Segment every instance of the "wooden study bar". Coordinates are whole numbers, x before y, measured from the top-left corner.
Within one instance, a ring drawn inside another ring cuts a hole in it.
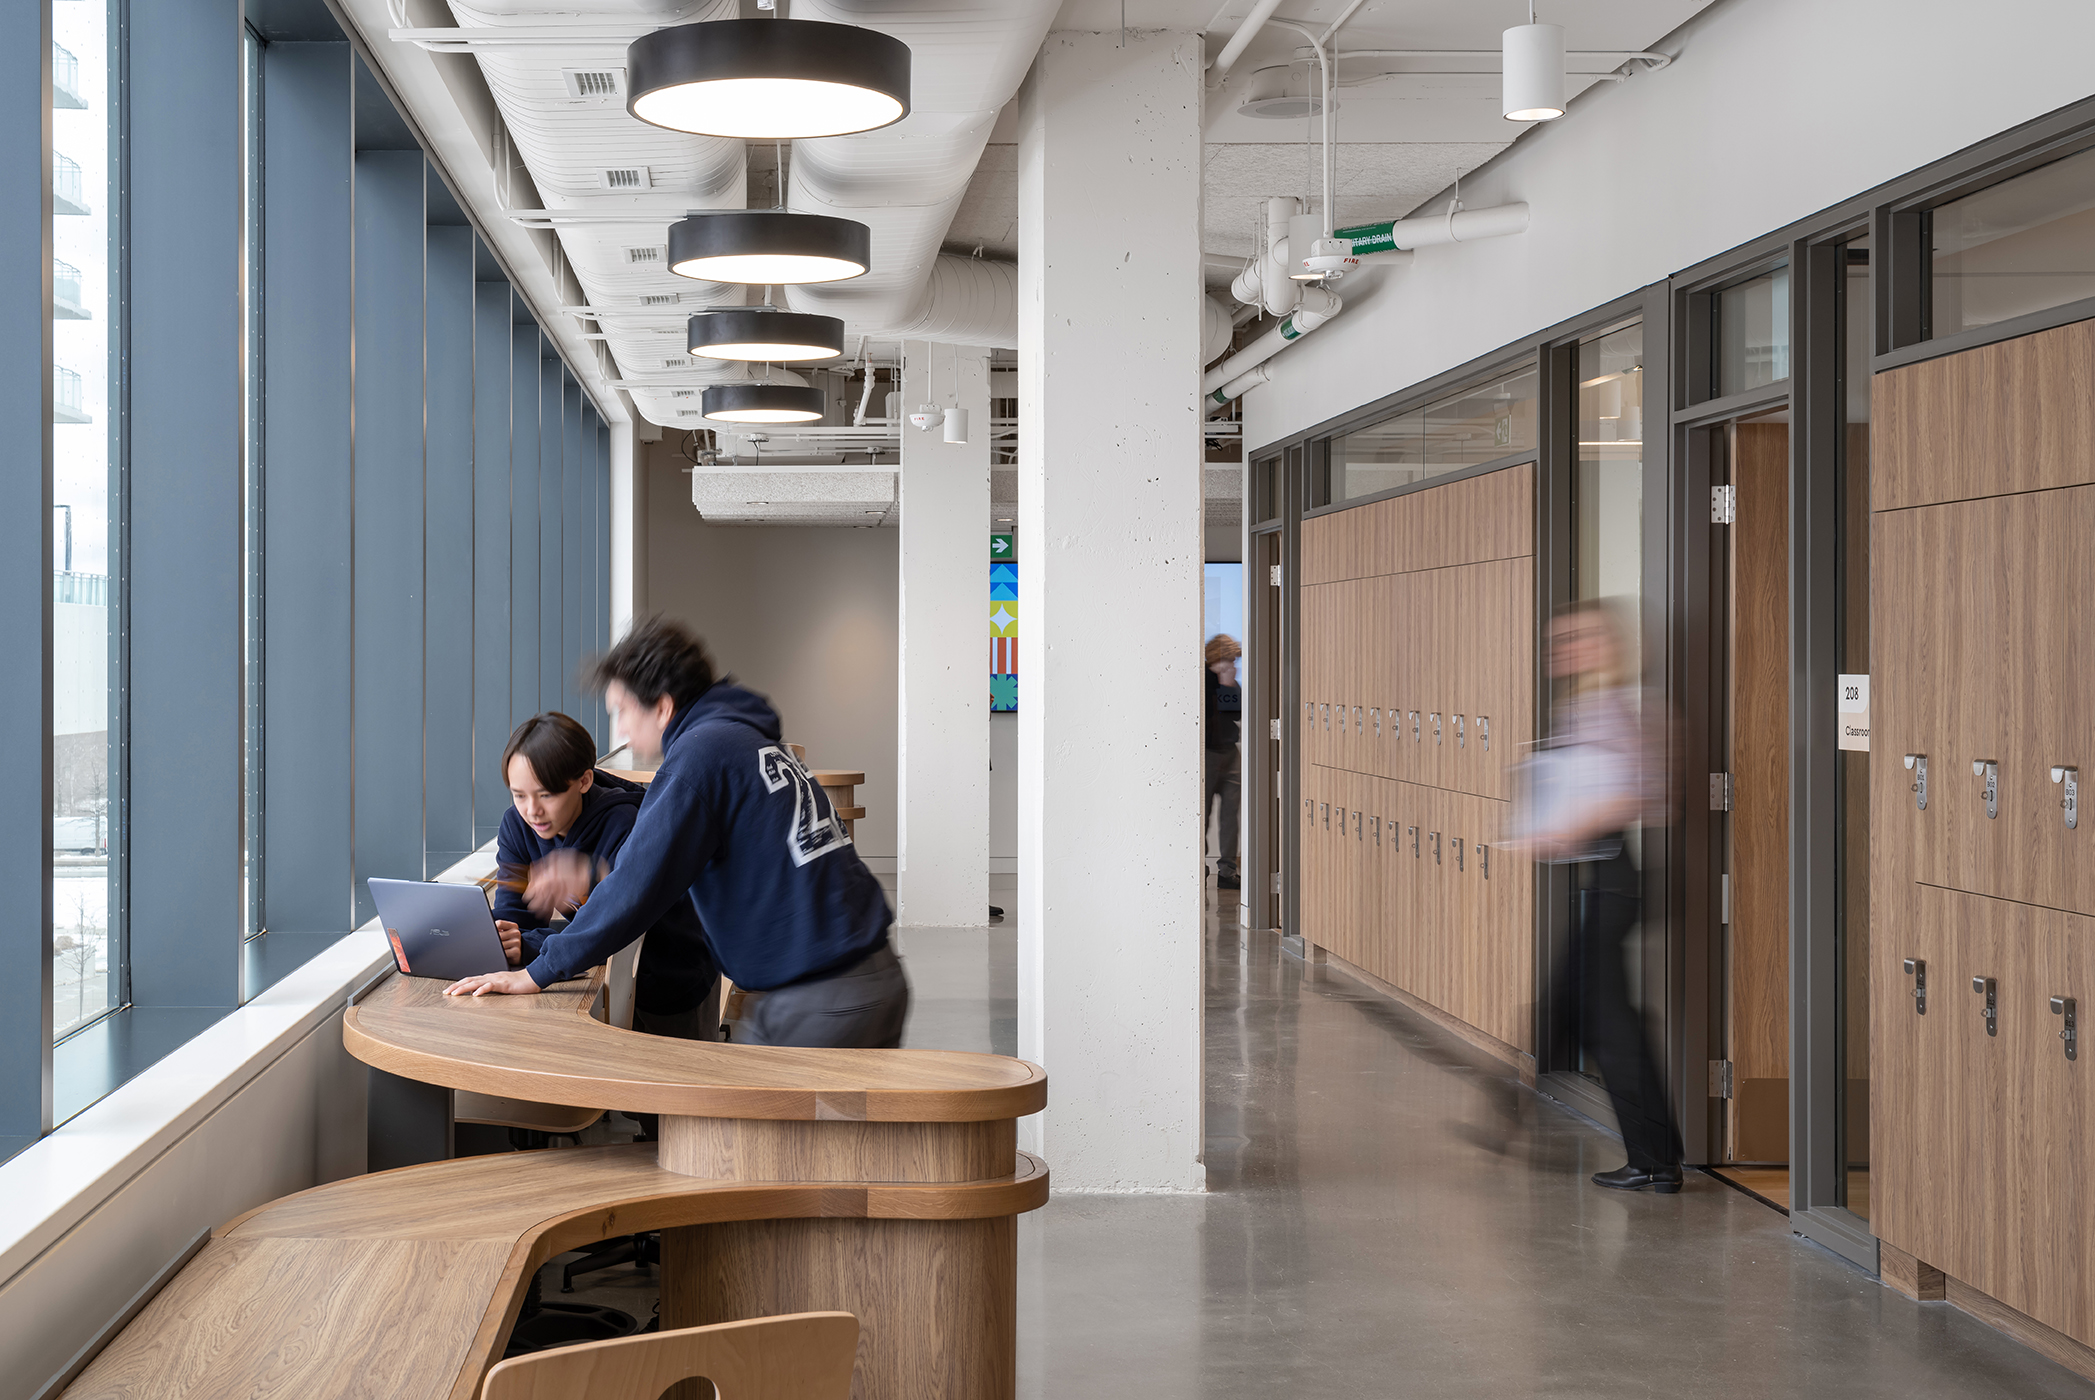
[[[535,1270],[560,1252],[637,1231],[663,1231],[661,1325],[665,1329],[815,1310],[851,1311],[862,1327],[854,1400],[909,1400],[924,1394],[1004,1400],[1015,1394],[1016,1216],[1047,1201],[1046,1165],[1015,1148],[1015,1119],[1045,1106],[1044,1071],[1012,1057],[939,1051],[758,1048],[644,1036],[596,1020],[602,977],[558,985],[535,997],[444,998],[440,982],[390,975],[344,1016],[347,1049],[376,1069],[446,1089],[662,1115],[658,1145],[563,1149],[438,1161],[347,1179],[284,1198],[226,1224],[75,1379],[66,1396],[164,1400],[275,1393],[303,1398],[385,1396],[392,1400],[471,1400],[503,1349]]]

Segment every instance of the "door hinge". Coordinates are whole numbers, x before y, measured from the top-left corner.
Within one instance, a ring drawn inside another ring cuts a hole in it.
[[[1736,505],[1735,486],[1727,484],[1711,487],[1711,523],[1721,525],[1731,525],[1735,523]]]
[[[1708,1071],[1708,1097],[1729,1100],[1734,1097],[1733,1063],[1729,1060],[1713,1060],[1707,1061]]]
[[[1281,724],[1280,719],[1276,717],[1269,720],[1270,737],[1274,742],[1282,739]]]
[[[1282,892],[1281,885],[1281,874],[1276,871],[1271,873],[1270,880],[1270,893],[1278,895]]]
[[[1278,564],[1269,565],[1269,579],[1271,586],[1278,587],[1282,586],[1282,566]]]
[[[1733,810],[1734,787],[1732,774],[1726,772],[1709,774],[1709,810],[1727,812]]]

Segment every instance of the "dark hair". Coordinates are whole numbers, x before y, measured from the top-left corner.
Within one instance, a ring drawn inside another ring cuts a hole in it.
[[[639,620],[623,639],[594,661],[589,671],[589,683],[598,690],[616,680],[643,705],[652,706],[665,694],[671,697],[677,710],[682,711],[714,685],[717,674],[701,640],[682,625],[658,615]]]
[[[596,746],[586,727],[562,712],[546,712],[523,721],[510,736],[502,755],[502,776],[506,785],[512,760],[520,755],[527,759],[540,784],[549,792],[565,792],[596,765]]]

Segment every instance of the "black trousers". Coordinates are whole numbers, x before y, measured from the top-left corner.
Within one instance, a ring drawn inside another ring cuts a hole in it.
[[[1577,899],[1578,921],[1575,938],[1580,1040],[1608,1090],[1632,1168],[1674,1167],[1684,1155],[1661,1073],[1652,1053],[1642,1016],[1629,997],[1624,961],[1626,938],[1637,922],[1642,899],[1639,872],[1625,853],[1606,860],[1583,862]]]

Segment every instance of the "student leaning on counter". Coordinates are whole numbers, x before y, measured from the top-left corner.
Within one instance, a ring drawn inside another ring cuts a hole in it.
[[[632,941],[681,900],[694,907],[722,969],[750,993],[734,1038],[744,1044],[876,1048],[898,1047],[911,993],[888,937],[893,912],[821,789],[782,741],[779,717],[762,697],[719,677],[697,637],[659,617],[641,622],[595,664],[594,675],[616,724],[637,757],[662,760],[613,868],[596,886],[565,930],[547,935],[523,969],[466,978],[446,989],[453,995],[528,994],[581,973]]]
[[[644,785],[596,769],[596,744],[586,728],[567,714],[546,711],[519,724],[504,749],[502,767],[513,805],[503,816],[497,841],[498,881],[493,913],[512,965],[536,958],[555,918],[570,915],[617,863],[648,790]],[[647,928],[635,980],[634,1029],[652,1034],[707,1040],[718,1038],[718,968],[695,910],[688,901],[675,901]]]

